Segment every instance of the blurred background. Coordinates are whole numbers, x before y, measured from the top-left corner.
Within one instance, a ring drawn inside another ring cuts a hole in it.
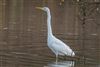
[[[55,60],[55,56],[47,46],[47,29],[46,14],[44,11],[38,10],[34,7],[41,6],[46,6],[50,8],[52,17],[52,26],[53,32],[55,36],[69,45],[75,52],[78,57],[79,58],[74,58],[66,57],[66,60],[70,60],[69,61],[73,60],[76,62],[75,65],[77,67],[89,67],[89,65],[91,65],[94,67],[99,67],[98,65],[100,61],[100,0],[0,0],[0,67],[43,67],[49,67],[44,65],[46,65],[50,62],[54,62]],[[61,57],[60,55],[59,60],[64,60],[62,56]],[[92,65],[95,64],[97,65],[95,66]]]

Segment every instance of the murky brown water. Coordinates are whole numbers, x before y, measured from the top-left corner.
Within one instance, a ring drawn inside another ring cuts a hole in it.
[[[55,62],[55,55],[51,53],[51,50],[50,52],[47,50],[46,49],[41,52],[41,49],[37,49],[35,48],[33,49],[37,51],[31,51],[34,53],[27,52],[27,50],[19,51],[23,49],[18,49],[18,50],[16,49],[12,51],[8,50],[2,51],[1,54],[2,54],[1,57],[1,62],[0,60],[1,64],[1,67],[100,67],[100,66],[99,62],[91,58],[87,58],[83,59],[82,57],[78,58],[65,57],[64,55],[64,57],[60,56],[59,55],[59,60],[57,64]],[[36,52],[40,52],[41,53],[36,53]]]
[[[87,16],[84,18],[88,19],[86,20],[84,26],[83,23],[83,16],[82,9],[80,6],[82,3],[80,2],[81,4],[76,4],[76,3],[78,0],[1,0],[0,3],[1,10],[0,15],[1,16],[0,19],[0,67],[100,67],[100,11],[100,7],[99,3],[95,3],[94,1],[98,1],[100,0],[83,0],[85,1],[86,1],[91,4],[89,4],[88,7],[86,2],[86,5],[84,5],[86,9],[85,11]],[[60,39],[66,43],[75,51],[76,55],[77,56],[73,58],[71,57],[65,57],[59,56],[59,60],[58,64],[55,64],[55,56],[47,46],[47,30],[46,15],[47,14],[42,11],[36,9],[34,8],[38,6],[47,6],[50,8],[52,16],[52,26],[53,32],[56,37]],[[89,16],[87,15],[90,14]]]

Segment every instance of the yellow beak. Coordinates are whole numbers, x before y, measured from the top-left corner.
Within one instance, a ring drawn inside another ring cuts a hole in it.
[[[36,9],[44,10],[43,9],[42,7],[36,7]]]

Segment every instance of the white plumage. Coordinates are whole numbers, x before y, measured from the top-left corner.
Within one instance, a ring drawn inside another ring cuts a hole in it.
[[[75,56],[75,54],[69,46],[65,44],[65,43],[54,36],[52,32],[51,23],[51,16],[50,11],[48,7],[37,7],[35,8],[40,9],[46,12],[47,12],[47,22],[48,32],[47,39],[48,47],[55,53],[56,57],[56,62],[57,64],[58,56],[58,55],[62,55],[73,56],[71,57]]]

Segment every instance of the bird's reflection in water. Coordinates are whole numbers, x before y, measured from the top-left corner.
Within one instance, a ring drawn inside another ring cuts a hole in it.
[[[61,61],[63,62],[58,62],[57,64],[55,63],[51,63],[47,65],[49,66],[43,66],[46,67],[74,67],[74,63],[76,62],[72,61]]]

